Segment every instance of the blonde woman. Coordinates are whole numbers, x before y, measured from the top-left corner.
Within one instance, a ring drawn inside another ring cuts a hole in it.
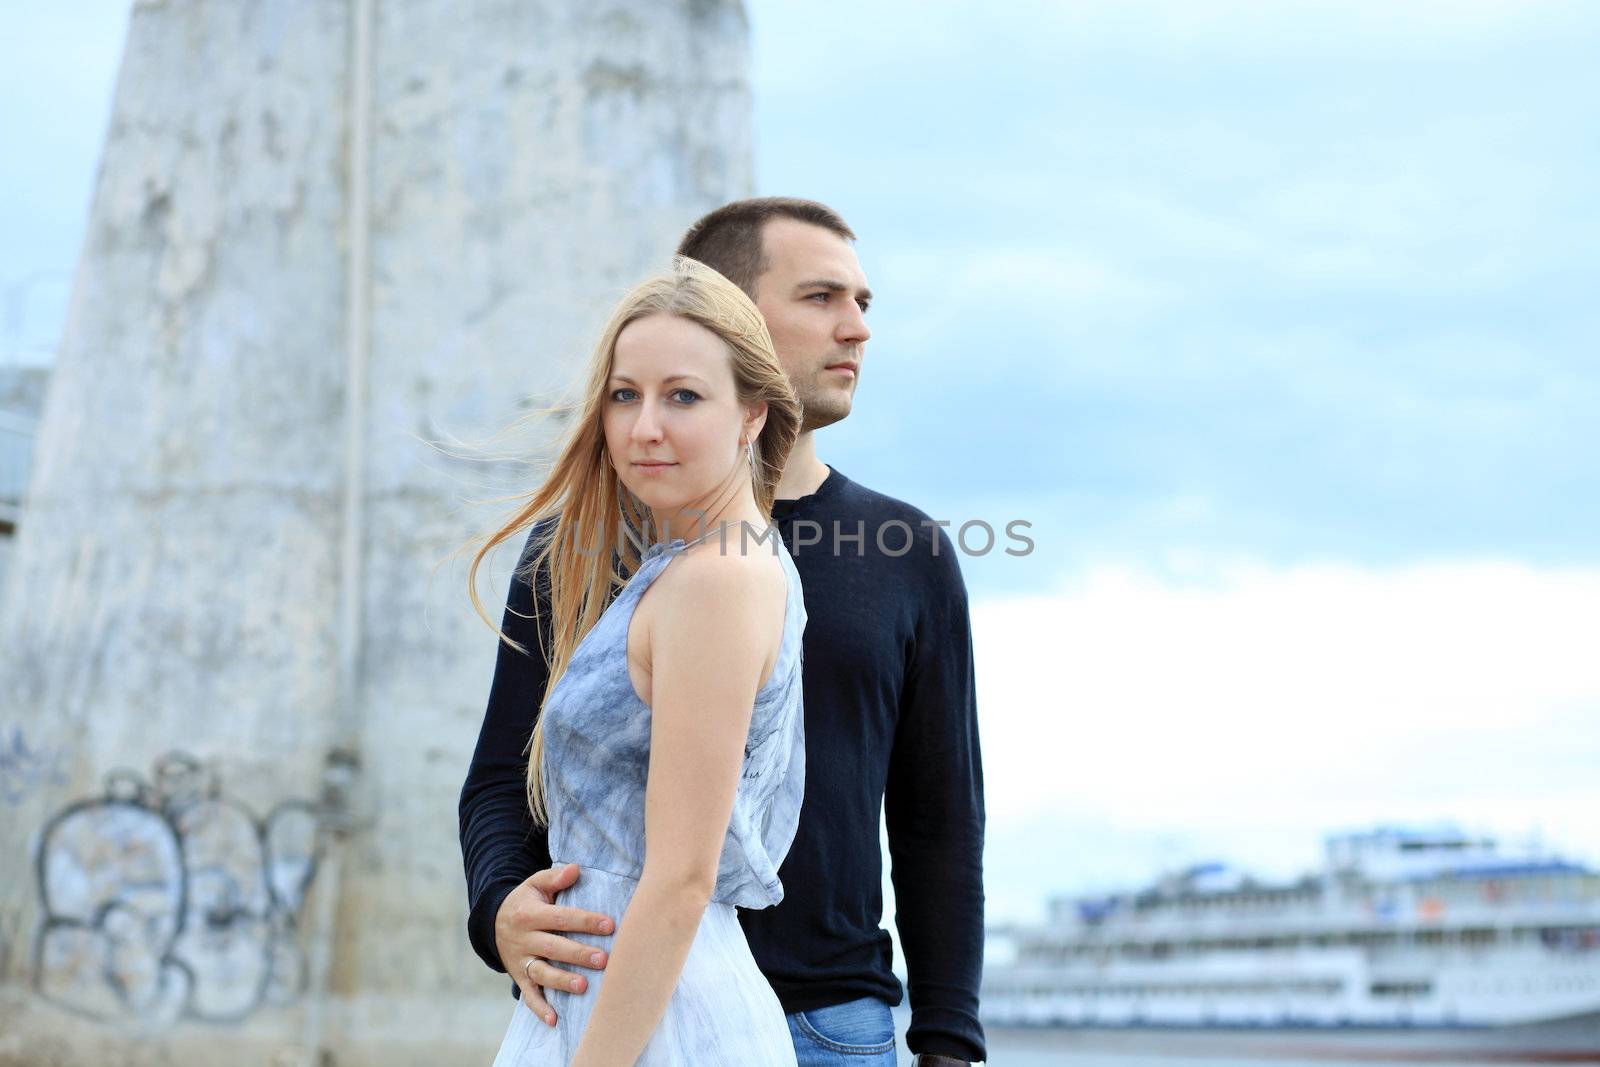
[[[800,653],[805,617],[799,574],[770,521],[774,488],[800,428],[801,411],[759,313],[742,291],[707,266],[679,258],[670,272],[646,280],[622,299],[593,354],[579,416],[549,476],[514,517],[485,541],[471,570],[499,543],[533,529],[524,565],[549,587],[550,683],[530,741],[527,784],[533,818],[547,825],[555,863],[579,865],[580,877],[561,905],[621,917],[614,936],[573,934],[610,957],[584,993],[550,990],[546,1020],[518,1005],[495,1065],[795,1064],[795,1054],[781,1005],[753,960],[734,910],[769,908],[783,897],[777,871],[797,827],[804,773]],[[542,961],[531,947],[502,962],[513,976]]]

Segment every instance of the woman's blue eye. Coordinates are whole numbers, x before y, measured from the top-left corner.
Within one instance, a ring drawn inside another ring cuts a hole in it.
[[[702,398],[692,390],[685,388],[674,390],[670,395],[675,401],[685,404],[691,404]],[[617,402],[629,402],[637,397],[635,390],[628,388],[620,388],[610,392],[610,400]]]

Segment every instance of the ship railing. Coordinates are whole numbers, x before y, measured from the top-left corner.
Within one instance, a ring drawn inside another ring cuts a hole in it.
[[[1508,923],[1588,921],[1600,915],[1600,895],[1582,894],[1508,900],[1475,896],[1422,894],[1418,896],[1287,911],[1254,912],[1247,910],[1188,913],[1147,914],[1134,918],[1128,916],[1090,926],[1056,925],[1053,929],[1086,940],[1136,936],[1237,933],[1243,935],[1298,930],[1318,931],[1331,929],[1474,924],[1502,925]]]

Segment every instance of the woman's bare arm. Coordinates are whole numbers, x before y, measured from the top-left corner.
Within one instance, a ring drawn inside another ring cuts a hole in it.
[[[781,640],[786,586],[782,573],[763,556],[721,556],[706,551],[680,557],[645,596],[656,596],[649,637],[652,717],[645,818],[646,851],[640,883],[618,928],[595,1006],[573,1062],[574,1067],[630,1066],[639,1057],[666,1009],[715,885],[718,862],[738,785],[754,700],[765,668]]]

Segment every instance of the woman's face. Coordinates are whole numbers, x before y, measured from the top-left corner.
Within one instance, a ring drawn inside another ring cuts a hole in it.
[[[673,315],[657,314],[630,322],[618,335],[603,407],[603,426],[609,455],[625,486],[654,511],[671,513],[686,507],[703,507],[725,486],[747,470],[740,440],[759,432],[760,420],[749,420],[737,397],[729,352],[719,336],[694,322]]]

